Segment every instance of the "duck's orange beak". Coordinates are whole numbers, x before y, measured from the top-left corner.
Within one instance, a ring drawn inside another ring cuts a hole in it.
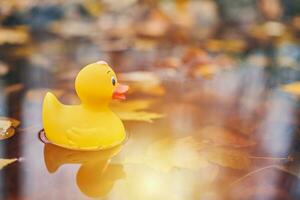
[[[127,85],[123,85],[118,83],[116,88],[115,89],[113,93],[113,99],[125,100],[126,98],[125,93],[129,90],[129,86]]]

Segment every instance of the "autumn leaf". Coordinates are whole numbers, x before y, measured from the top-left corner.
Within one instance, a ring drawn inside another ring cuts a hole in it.
[[[124,111],[118,112],[120,111],[115,111],[115,113],[119,116],[121,120],[128,121],[138,121],[153,122],[153,120],[158,119],[162,117],[163,117],[163,115],[158,113],[147,112],[141,111],[127,111],[129,112]]]
[[[295,82],[288,84],[282,86],[282,90],[288,93],[295,95],[300,96],[300,81],[296,81],[298,82]]]
[[[123,101],[125,102],[115,101],[110,104],[112,110],[117,111],[123,110],[128,111],[135,111],[149,108],[154,102],[155,101],[149,100],[133,100],[129,101]]]
[[[144,111],[139,111],[145,109],[146,109],[154,102],[150,100],[132,100],[134,101],[120,102],[113,102],[110,107],[122,120],[129,121],[138,121],[153,122],[154,119],[158,119],[164,116],[162,114]]]
[[[19,127],[20,121],[17,120],[12,118],[4,117],[0,117],[0,122],[1,120],[6,121],[10,121],[12,126],[13,126],[15,129],[18,125]]]
[[[216,148],[212,148],[205,152],[204,155],[206,156],[207,160],[218,165],[225,167],[227,167],[240,170],[249,168],[251,162],[248,154],[245,152],[238,150],[231,149],[227,148],[218,147]]]
[[[222,146],[241,147],[246,147],[250,146],[255,145],[255,141],[254,141],[250,139],[245,136],[238,134],[224,127],[220,126],[207,126],[202,128],[201,128],[198,133],[199,134],[201,138],[210,140],[213,144]]]
[[[6,166],[18,160],[18,159],[15,158],[11,159],[6,159],[0,158],[0,170],[4,168]]]
[[[0,140],[1,140],[9,138],[13,136],[15,132],[15,128],[21,123],[19,121],[11,118],[4,117],[0,117]]]

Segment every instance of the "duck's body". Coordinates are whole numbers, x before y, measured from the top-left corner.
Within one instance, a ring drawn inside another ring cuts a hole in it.
[[[99,98],[99,102],[95,103],[95,99],[91,98],[85,97],[85,93],[89,93],[95,89],[95,86],[89,87],[89,85],[82,88],[82,83],[86,80],[80,81],[76,81],[76,89],[82,102],[80,105],[64,105],[59,102],[53,94],[49,92],[44,98],[43,109],[43,123],[47,139],[54,144],[64,147],[72,149],[88,150],[103,149],[109,148],[117,145],[123,142],[126,136],[125,130],[122,122],[109,108],[107,99],[103,97]],[[92,75],[90,82],[93,83]],[[105,72],[111,68],[103,70]],[[112,94],[107,95],[111,98]],[[94,71],[90,69],[89,73]],[[101,87],[99,87],[100,91]]]

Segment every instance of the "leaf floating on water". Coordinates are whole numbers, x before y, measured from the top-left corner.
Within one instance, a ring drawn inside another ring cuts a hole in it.
[[[6,159],[0,158],[0,170],[4,168],[6,166],[18,160],[19,159],[13,158],[15,159]]]
[[[3,140],[9,138],[13,136],[15,132],[15,131],[14,127],[15,129],[20,123],[19,121],[11,118],[0,117],[0,140]]]
[[[246,137],[239,134],[233,132],[229,130],[224,127],[218,126],[207,126],[201,129],[200,129],[199,133],[202,138],[208,139],[212,141],[215,145],[227,146],[236,147],[246,147],[251,146],[256,144],[255,141],[252,140]]]
[[[150,105],[154,102],[151,100],[131,100],[133,101],[121,102],[113,102],[110,107],[122,120],[129,121],[138,121],[153,122],[153,120],[160,118],[163,116],[162,114],[144,111],[142,110],[150,107]]]
[[[298,81],[293,83],[287,84],[282,86],[282,90],[288,93],[295,95],[300,96],[300,81]]]
[[[224,148],[219,148],[213,148],[209,150],[205,153],[207,159],[211,162],[219,165],[225,167],[229,167],[229,168],[241,170],[249,168],[251,162],[248,154],[244,152],[232,149]]]
[[[12,118],[4,117],[0,117],[0,121],[10,121],[12,126],[13,126],[15,129],[18,125],[19,127],[20,121],[17,120]]]
[[[115,101],[111,103],[111,109],[116,112],[121,110],[124,111],[135,111],[149,108],[153,103],[153,101],[151,100],[132,100],[130,101],[126,101],[122,102],[118,101]]]
[[[115,113],[119,116],[121,120],[128,121],[138,121],[153,122],[153,120],[158,119],[164,116],[161,114],[151,112],[139,111],[126,111],[115,111]]]

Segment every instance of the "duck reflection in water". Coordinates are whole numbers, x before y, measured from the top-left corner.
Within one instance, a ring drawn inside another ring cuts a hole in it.
[[[118,164],[114,164],[110,163],[112,157],[113,157],[119,153],[121,149],[121,146],[117,146],[111,149],[104,150],[100,151],[77,151],[66,149],[56,146],[52,144],[45,144],[44,149],[44,159],[47,169],[51,174],[57,171],[59,167],[65,164],[81,164],[81,165],[77,173],[76,180],[78,186],[82,192],[86,195],[90,197],[103,197],[107,195],[110,191],[117,180],[125,178],[125,173],[122,165]]]

